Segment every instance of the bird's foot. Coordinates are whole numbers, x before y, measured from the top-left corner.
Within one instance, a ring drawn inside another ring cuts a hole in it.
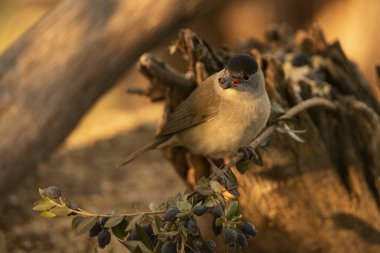
[[[238,151],[243,153],[244,155],[243,161],[244,160],[250,160],[255,159],[255,160],[259,159],[259,156],[255,149],[248,145],[247,145],[240,147]]]

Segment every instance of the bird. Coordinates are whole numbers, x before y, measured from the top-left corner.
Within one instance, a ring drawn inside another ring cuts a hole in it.
[[[186,148],[192,153],[215,159],[222,159],[235,153],[242,147],[246,147],[262,130],[266,126],[271,110],[271,104],[266,89],[264,75],[256,60],[251,56],[243,54],[238,54],[231,57],[223,69],[209,77],[196,87],[186,99],[169,115],[165,124],[153,142],[146,145],[129,155],[120,166],[126,165],[146,151],[158,148],[182,146]]]

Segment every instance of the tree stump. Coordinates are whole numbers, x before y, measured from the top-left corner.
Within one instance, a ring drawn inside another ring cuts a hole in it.
[[[306,129],[306,133],[301,136],[306,143],[300,143],[279,132],[272,135],[272,148],[270,152],[260,151],[264,161],[263,167],[253,165],[248,172],[242,175],[235,171],[239,184],[240,200],[245,216],[258,226],[259,236],[250,242],[249,252],[380,252],[380,217],[379,213],[380,195],[380,105],[370,86],[364,79],[354,64],[345,55],[338,42],[327,43],[321,31],[316,25],[305,31],[295,31],[285,26],[277,26],[267,32],[265,42],[252,39],[241,44],[234,50],[222,49],[216,50],[190,30],[182,30],[177,41],[172,50],[181,52],[188,63],[188,72],[184,74],[180,73],[150,54],[142,55],[139,66],[142,73],[151,80],[151,85],[147,90],[131,91],[150,96],[153,102],[164,100],[166,109],[162,121],[191,92],[194,87],[210,75],[223,68],[232,53],[245,53],[253,55],[258,61],[265,75],[267,88],[275,111],[290,107],[312,97],[322,97],[330,99],[337,105],[338,110],[334,112],[318,108],[308,110],[297,117],[301,129]],[[191,154],[183,148],[163,149],[164,155],[189,185],[194,186],[195,180],[210,173],[209,164],[205,158]]]

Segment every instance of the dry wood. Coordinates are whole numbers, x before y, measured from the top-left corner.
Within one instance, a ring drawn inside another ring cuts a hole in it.
[[[116,0],[65,0],[47,14],[35,25],[15,42],[0,58],[0,194],[16,185],[18,181],[42,159],[54,150],[65,138],[75,126],[83,114],[102,94],[120,79],[128,67],[132,65],[143,52],[151,48],[186,21],[198,14],[206,12],[217,6],[222,1],[186,1],[164,0],[158,2],[151,0],[132,1]]]
[[[380,162],[378,158],[380,151],[380,105],[369,85],[360,74],[356,67],[345,55],[338,42],[330,44],[326,42],[321,31],[316,25],[309,30],[295,32],[286,27],[278,27],[271,31],[264,42],[255,40],[249,41],[238,47],[240,52],[250,53],[256,57],[266,76],[267,89],[272,100],[285,108],[289,108],[309,98],[322,97],[333,101],[338,109],[333,112],[327,110],[311,109],[300,114],[301,127],[308,131],[301,137],[306,140],[306,144],[296,142],[287,136],[276,132],[272,135],[273,148],[271,152],[260,152],[264,160],[264,167],[252,166],[251,170],[242,176],[236,172],[239,182],[240,200],[244,210],[244,214],[258,226],[259,236],[251,242],[250,252],[380,252]],[[214,49],[188,29],[180,33],[176,48],[183,54],[189,65],[190,79],[199,83],[209,75],[221,69],[231,53],[226,50],[219,51]],[[165,156],[169,159],[180,174],[190,185],[198,178],[209,173],[209,163],[192,162],[193,155],[188,153],[185,149],[175,148],[164,151]],[[181,85],[165,85],[170,78],[170,73],[163,69],[159,69],[152,65],[152,69],[164,72],[149,77],[153,81],[151,90],[160,82],[161,97],[165,99],[168,114],[190,91],[181,89]],[[176,94],[181,94],[179,100]]]

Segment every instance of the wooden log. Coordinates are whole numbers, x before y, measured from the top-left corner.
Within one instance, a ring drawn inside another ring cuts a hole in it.
[[[40,161],[54,150],[65,138],[75,126],[81,117],[99,97],[122,77],[125,72],[137,59],[142,53],[151,48],[186,21],[200,13],[204,13],[216,7],[222,1],[186,1],[164,0],[158,2],[151,0],[132,1],[116,0],[65,0],[47,14],[35,25],[15,42],[0,58],[0,194],[16,185],[18,181]]]
[[[244,43],[249,47],[238,47],[244,52],[254,55],[265,73],[267,89],[272,101],[286,109],[311,97],[323,97],[335,102],[338,109],[334,112],[321,109],[312,109],[301,114],[298,118],[301,123],[300,127],[308,130],[302,137],[307,143],[298,143],[286,135],[275,132],[272,138],[272,149],[269,153],[260,151],[265,165],[261,167],[253,165],[249,171],[243,175],[235,171],[239,184],[240,201],[246,217],[258,226],[259,236],[252,240],[248,252],[380,252],[380,158],[380,104],[370,86],[361,75],[355,66],[346,56],[337,42],[330,44],[326,42],[320,29],[314,25],[310,30],[295,32],[288,28],[276,27],[276,36],[268,36],[265,42]],[[214,49],[188,29],[180,33],[177,48],[188,62],[191,75],[198,83],[206,77],[222,68],[231,53]],[[165,150],[166,156],[189,184],[197,179],[210,173],[208,163],[193,163],[189,158],[193,155],[182,149]],[[167,105],[178,99],[171,90],[180,88],[168,84],[162,95]],[[166,83],[166,74],[150,76],[150,80],[158,80],[161,85]],[[171,110],[172,106],[167,106],[167,111]],[[178,162],[178,156],[184,158]],[[168,152],[176,155],[167,156]],[[194,170],[198,173],[188,173]]]

